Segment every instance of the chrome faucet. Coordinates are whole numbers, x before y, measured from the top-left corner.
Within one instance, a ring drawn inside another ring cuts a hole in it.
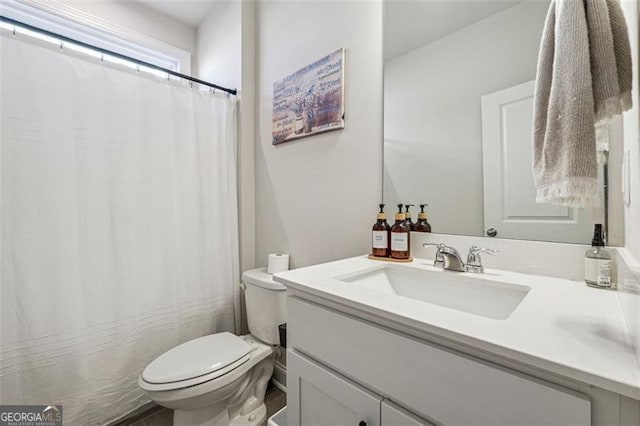
[[[481,248],[476,246],[472,246],[469,250],[467,261],[465,268],[466,272],[480,273],[484,273],[484,268],[480,257],[480,253],[486,253],[492,255],[496,255],[501,254],[499,250],[490,249],[486,248]]]
[[[434,263],[434,267],[438,267],[447,270],[461,272],[483,273],[484,269],[480,255],[480,253],[486,253],[492,255],[496,255],[501,254],[499,250],[490,249],[486,248],[482,248],[475,246],[470,247],[466,265],[462,260],[461,256],[457,249],[446,245],[442,243],[423,243],[424,248],[432,246],[437,247]]]
[[[434,263],[434,267],[439,267],[446,270],[461,272],[465,272],[465,266],[459,252],[454,248],[441,243],[437,244],[431,243],[424,243],[423,247],[433,246],[437,247]]]
[[[446,245],[439,250],[444,259],[443,269],[452,271],[463,272],[465,271],[465,265],[458,250],[452,247]]]

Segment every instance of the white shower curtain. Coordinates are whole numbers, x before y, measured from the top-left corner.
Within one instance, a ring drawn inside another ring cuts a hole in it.
[[[1,208],[2,212],[0,314],[0,404],[63,404],[65,424],[103,424],[148,402],[135,382],[145,365],[168,348],[192,338],[222,330],[234,331],[237,311],[238,265],[235,123],[235,100],[191,88],[187,85],[100,63],[99,59],[59,52],[60,48],[18,38],[1,36]]]

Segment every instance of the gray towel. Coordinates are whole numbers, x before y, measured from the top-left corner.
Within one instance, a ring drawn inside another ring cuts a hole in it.
[[[534,181],[537,191],[536,202],[557,204],[574,207],[587,207],[599,205],[600,201],[597,179],[598,169],[597,158],[596,128],[608,124],[615,115],[631,108],[631,93],[632,83],[631,56],[627,28],[618,0],[552,0],[546,19],[539,54],[534,103]]]

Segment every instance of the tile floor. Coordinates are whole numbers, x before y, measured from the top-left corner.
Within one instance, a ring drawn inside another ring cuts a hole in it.
[[[131,418],[115,424],[114,426],[172,426],[173,418],[173,411],[169,409],[157,406]],[[270,383],[270,386],[265,397],[265,402],[267,409],[267,418],[274,414],[286,405],[286,394],[277,388],[273,387]]]

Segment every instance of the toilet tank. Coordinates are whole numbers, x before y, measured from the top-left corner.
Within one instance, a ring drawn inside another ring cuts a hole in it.
[[[249,330],[252,336],[267,344],[276,345],[280,345],[278,326],[286,322],[286,287],[283,285],[274,281],[272,275],[267,273],[265,268],[260,268],[251,270],[245,271],[242,276],[245,287],[245,300],[248,325]]]

